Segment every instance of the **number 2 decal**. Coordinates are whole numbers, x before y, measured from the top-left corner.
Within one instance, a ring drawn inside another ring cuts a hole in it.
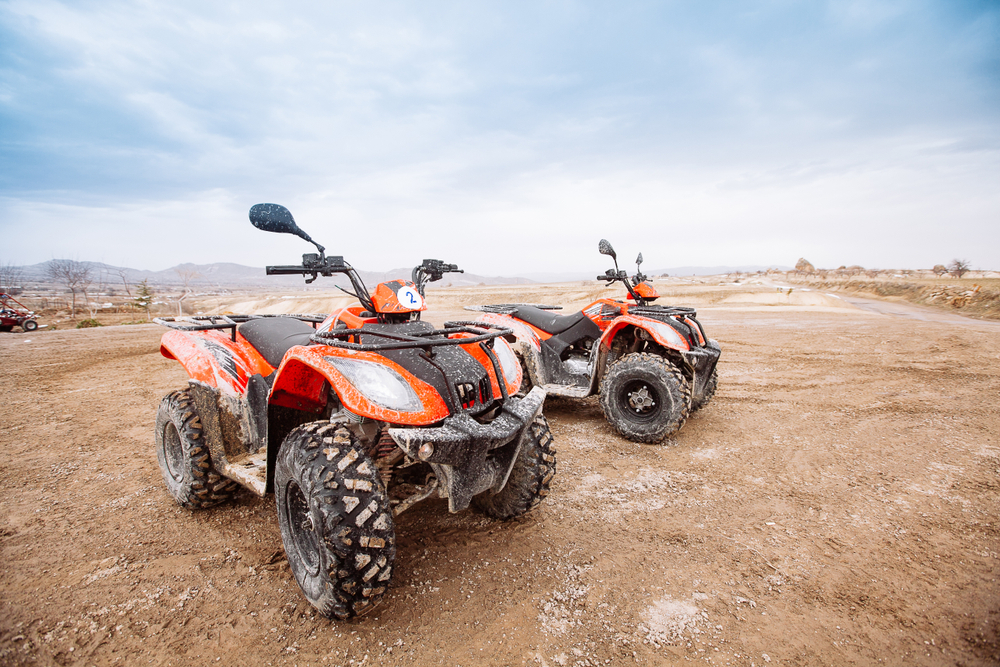
[[[396,295],[398,300],[403,307],[413,310],[419,310],[423,304],[422,298],[416,290],[408,286],[403,286],[397,291]]]

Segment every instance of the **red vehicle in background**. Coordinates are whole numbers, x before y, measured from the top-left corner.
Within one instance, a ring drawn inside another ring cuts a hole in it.
[[[6,293],[0,293],[0,331],[7,332],[12,331],[14,326],[19,326],[26,332],[30,332],[38,329],[38,325],[35,319],[35,313]]]
[[[561,306],[506,304],[470,306],[466,309],[485,312],[478,321],[512,329],[516,337],[515,350],[521,361],[526,379],[521,389],[541,385],[549,395],[582,398],[599,393],[601,406],[609,423],[623,436],[634,441],[656,443],[680,429],[690,413],[708,404],[717,387],[717,363],[722,350],[717,342],[708,338],[693,308],[652,304],[660,296],[641,271],[642,255],[637,257],[637,273],[631,277],[617,266],[616,254],[608,241],[600,240],[599,252],[613,258],[616,266],[596,278],[612,284],[620,281],[627,290],[627,300],[604,298],[569,316],[551,312]]]

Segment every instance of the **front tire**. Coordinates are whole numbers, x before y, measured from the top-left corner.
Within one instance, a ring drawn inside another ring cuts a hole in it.
[[[680,429],[688,416],[691,406],[691,386],[683,374],[664,357],[648,353],[633,353],[622,357],[611,365],[601,383],[600,404],[608,421],[615,430],[625,438],[638,442],[657,443]]]
[[[545,417],[539,414],[529,426],[531,433],[519,452],[506,485],[499,493],[493,494],[487,491],[474,498],[475,506],[491,518],[506,520],[520,516],[534,509],[548,495],[550,483],[556,472],[556,461],[552,435]]]
[[[167,489],[179,504],[190,509],[201,509],[213,506],[229,500],[237,488],[236,484],[214,469],[194,402],[187,390],[177,390],[163,398],[156,415],[155,438],[157,458]]]
[[[394,524],[389,501],[381,485],[376,467],[346,427],[323,422],[315,422],[295,428],[283,441],[276,463],[274,483],[280,529],[290,568],[306,598],[324,616],[343,620],[369,612],[380,602],[389,586],[395,554]]]
[[[23,322],[21,326],[25,332],[32,332],[38,329],[38,325],[36,321],[30,319]]]

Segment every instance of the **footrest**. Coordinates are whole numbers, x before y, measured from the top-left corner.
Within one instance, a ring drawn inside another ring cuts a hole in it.
[[[224,475],[261,496],[265,496],[266,484],[267,456],[265,448],[250,454],[225,465],[222,471]]]
[[[576,398],[582,398],[587,397],[590,393],[589,386],[569,386],[557,384],[547,384],[542,386],[548,395],[555,395]]]

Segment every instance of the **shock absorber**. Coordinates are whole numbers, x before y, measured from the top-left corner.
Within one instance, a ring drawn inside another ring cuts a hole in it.
[[[399,449],[387,430],[383,430],[377,443],[375,460],[383,486],[387,491],[393,474],[393,465],[402,458],[403,452]]]

